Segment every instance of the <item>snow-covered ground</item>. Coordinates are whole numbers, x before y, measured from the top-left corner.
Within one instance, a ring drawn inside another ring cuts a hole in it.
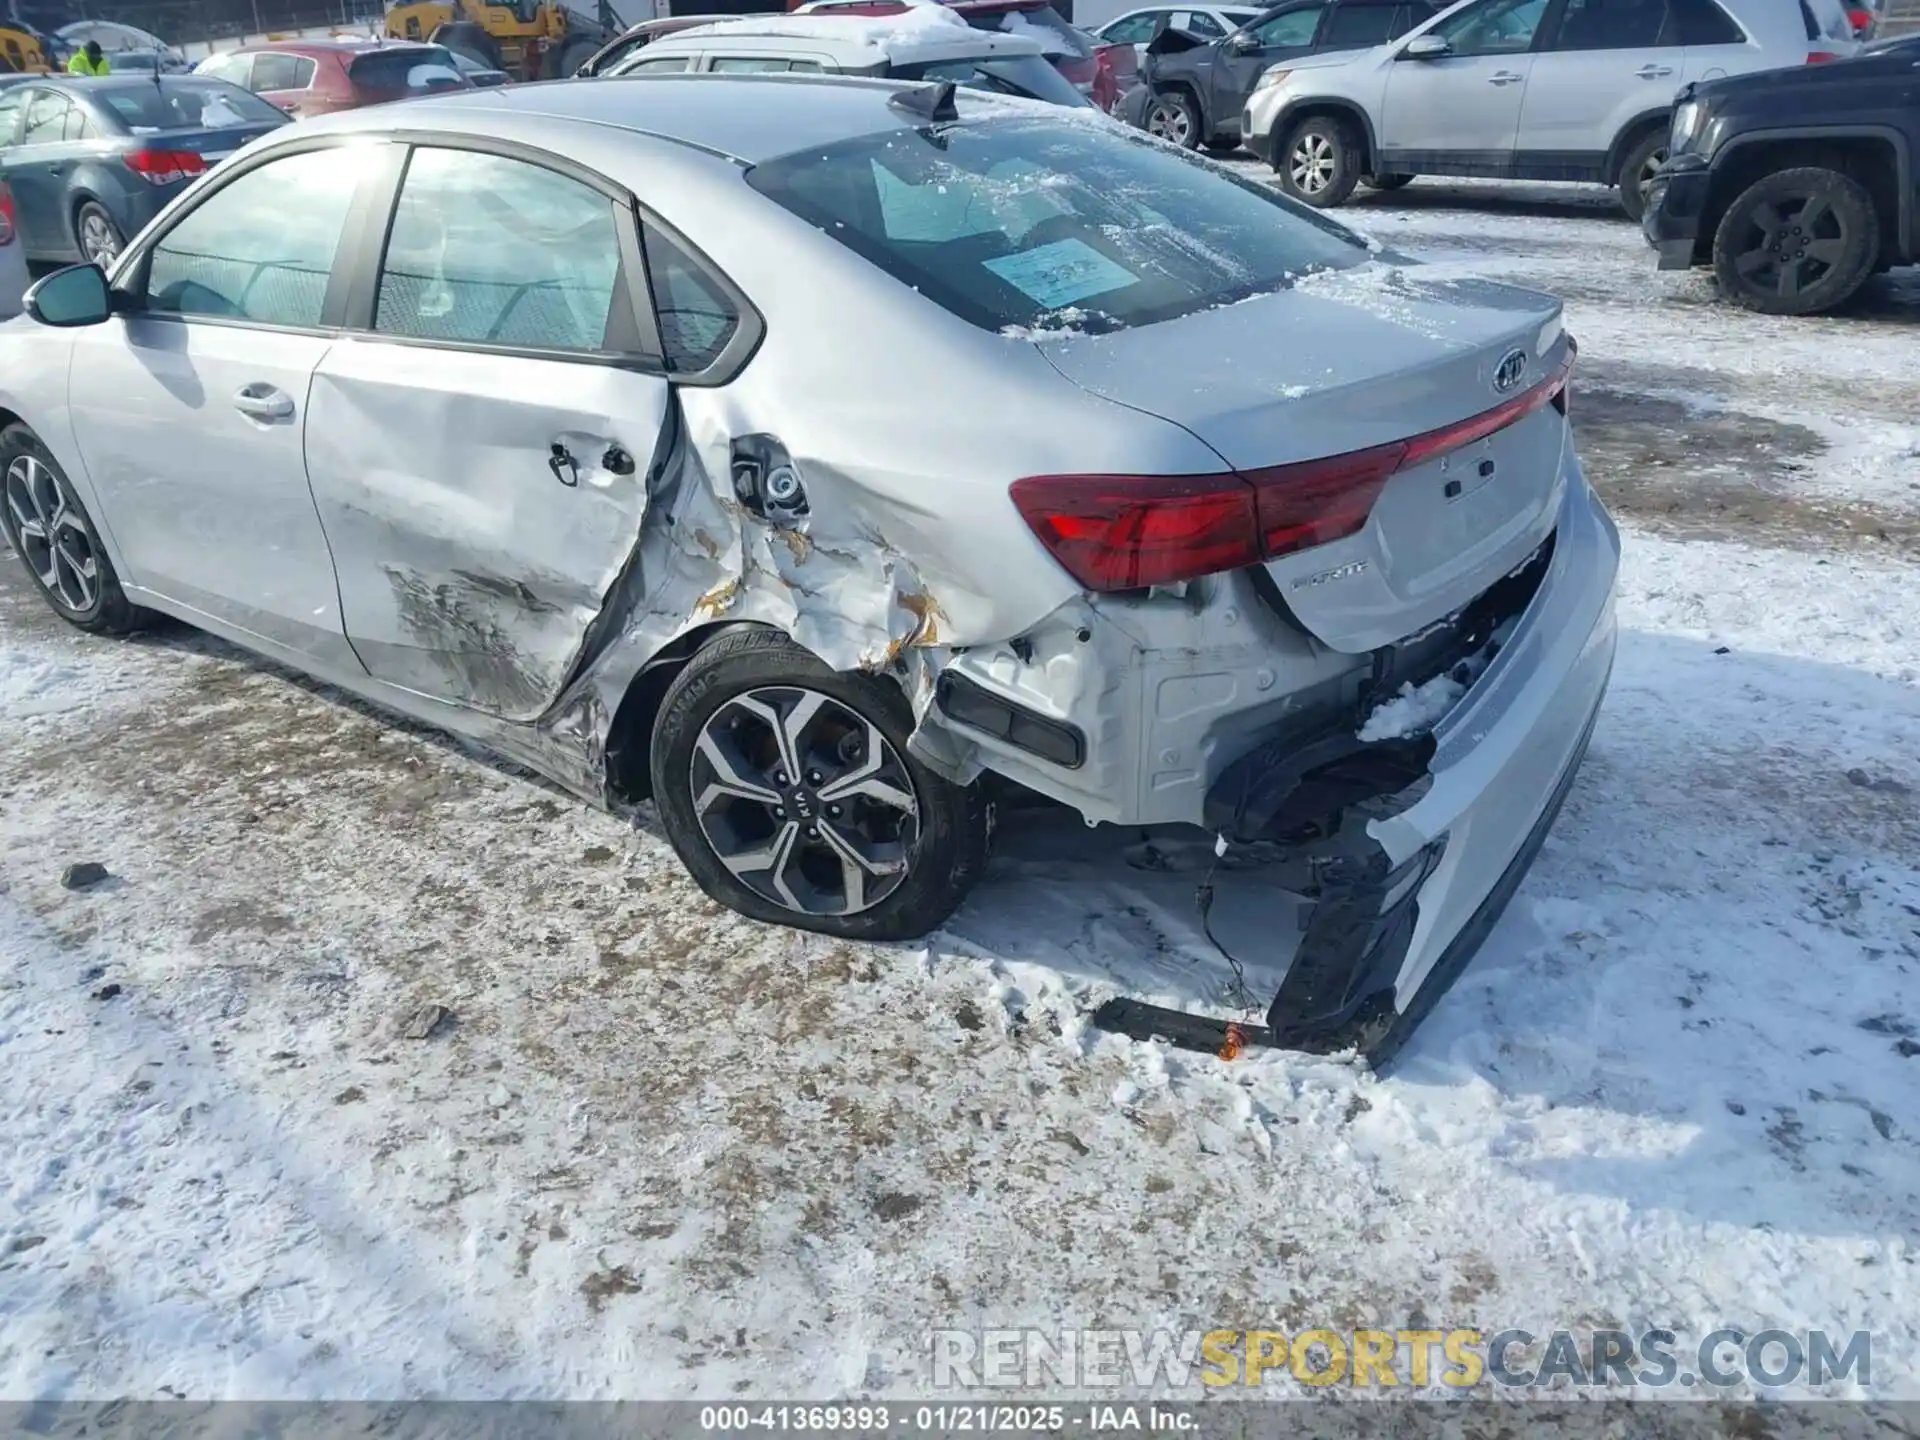
[[[1612,692],[1570,804],[1504,922],[1385,1079],[1344,1061],[1255,1052],[1233,1064],[1102,1036],[1083,1017],[1117,986],[1221,1004],[1230,982],[1190,910],[1199,854],[1036,818],[1006,836],[987,884],[930,945],[856,947],[754,926],[706,902],[656,833],[592,813],[522,776],[183,630],[115,644],[60,628],[6,559],[0,581],[0,1395],[78,1397],[923,1395],[933,1329],[1673,1328],[1686,1343],[1719,1326],[1873,1332],[1873,1392],[1920,1397],[1920,455],[1920,290],[1884,279],[1853,316],[1773,322],[1715,304],[1698,277],[1657,275],[1638,235],[1591,190],[1418,183],[1346,214],[1392,247],[1559,290],[1584,349],[1574,404],[1591,470],[1624,522],[1623,634]],[[61,889],[61,869],[94,859],[118,878],[86,894]],[[422,1002],[453,1012],[427,1040],[400,1033]]]

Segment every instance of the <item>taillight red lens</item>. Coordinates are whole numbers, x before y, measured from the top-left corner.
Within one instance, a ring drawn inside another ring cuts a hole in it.
[[[1807,64],[1817,64],[1833,62],[1843,58],[1834,52],[1810,51],[1805,59]]]
[[[195,152],[142,149],[127,154],[123,159],[127,167],[149,182],[157,185],[170,183],[202,174],[208,169],[204,157]]]
[[[1514,398],[1467,420],[1400,441],[1340,455],[1237,473],[1181,476],[1061,475],[1024,478],[1010,487],[1014,504],[1042,544],[1079,583],[1093,591],[1115,591],[1173,583],[1242,567],[1344,538],[1361,530],[1391,476],[1487,437],[1550,404],[1565,414],[1567,387],[1576,349],[1570,338],[1564,360],[1549,377]]]
[[[15,240],[17,219],[14,202],[10,191],[4,184],[0,184],[0,248],[9,245]]]

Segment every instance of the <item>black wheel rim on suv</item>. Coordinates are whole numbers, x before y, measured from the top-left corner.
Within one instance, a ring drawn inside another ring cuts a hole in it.
[[[1157,97],[1149,104],[1145,127],[1148,133],[1182,147],[1189,147],[1192,137],[1193,122],[1187,107],[1181,101],[1168,97]]]
[[[1816,194],[1755,203],[1745,214],[1743,234],[1735,250],[1735,273],[1754,290],[1793,298],[1840,267],[1855,237],[1849,233],[1847,224],[1825,196]]]

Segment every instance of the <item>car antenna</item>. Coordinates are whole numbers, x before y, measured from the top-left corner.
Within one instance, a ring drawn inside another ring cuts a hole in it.
[[[957,122],[960,117],[955,101],[956,85],[954,81],[942,81],[896,92],[887,100],[890,107],[925,118],[934,123]]]

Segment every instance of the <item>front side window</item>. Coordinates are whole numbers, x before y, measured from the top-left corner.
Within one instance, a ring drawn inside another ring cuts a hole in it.
[[[1252,28],[1251,32],[1260,49],[1293,48],[1311,46],[1325,7],[1314,6],[1287,11],[1272,17]]]
[[[1470,7],[1444,20],[1428,32],[1449,40],[1455,54],[1464,56],[1513,54],[1529,52],[1547,7],[1547,0],[1487,0],[1486,4]]]
[[[1203,12],[1185,12],[1181,18],[1182,27],[1193,35],[1206,39],[1219,38],[1225,34],[1224,28],[1210,15]]]
[[[374,329],[381,333],[422,339],[598,353],[613,349],[608,333],[623,283],[614,204],[607,196],[577,180],[525,161],[471,151],[420,147],[410,157],[393,217],[379,281]]]
[[[921,130],[889,131],[795,153],[750,169],[747,183],[931,301],[976,325],[995,330],[1060,320],[1094,332],[1145,325],[1280,288],[1307,272],[1360,265],[1368,251],[1351,233],[1280,198],[1272,190],[1115,128],[1085,126],[1034,116],[954,126],[937,135]]]
[[[251,54],[216,57],[196,68],[195,73],[200,76],[223,80],[243,87],[247,85],[253,58]]]
[[[354,145],[306,152],[266,163],[222,187],[166,233],[148,254],[145,309],[150,313],[227,318],[298,328],[319,326],[329,280],[350,202],[359,182],[364,152]]]
[[[1322,44],[1336,48],[1361,48],[1381,44],[1393,37],[1396,8],[1390,4],[1363,4],[1348,0],[1335,8],[1329,19]]]
[[[1667,0],[1568,0],[1551,48],[1560,51],[1580,51],[1646,48],[1658,45],[1666,20]]]
[[[1743,31],[1714,0],[1669,0],[1668,34],[1662,38],[1666,43],[1691,46],[1698,45],[1743,44],[1746,38]]]
[[[784,58],[735,56],[731,57],[716,57],[710,60],[709,69],[715,73],[787,73],[792,62]]]
[[[109,89],[95,88],[90,92],[96,105],[106,108],[127,131],[138,135],[174,129],[218,129],[261,124],[287,124],[288,116],[252,93],[218,79],[194,76],[128,81]]]

